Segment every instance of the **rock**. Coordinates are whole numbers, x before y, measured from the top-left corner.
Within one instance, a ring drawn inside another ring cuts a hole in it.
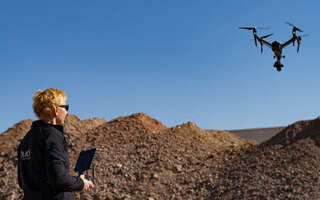
[[[116,166],[116,168],[122,168],[123,165],[118,163]]]
[[[179,172],[183,171],[182,170],[182,164],[181,166],[180,164],[176,166],[176,170]]]
[[[156,174],[153,174],[152,178],[158,180],[159,178],[158,174],[154,173]]]

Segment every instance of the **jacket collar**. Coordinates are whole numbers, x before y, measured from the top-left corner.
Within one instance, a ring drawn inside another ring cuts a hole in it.
[[[48,125],[53,127],[63,133],[64,133],[64,126],[60,125],[58,125],[50,124],[44,121],[40,120],[37,120],[33,122],[31,128],[33,128],[39,126],[43,126]]]

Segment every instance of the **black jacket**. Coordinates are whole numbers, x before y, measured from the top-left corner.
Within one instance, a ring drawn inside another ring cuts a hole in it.
[[[78,177],[70,176],[69,171],[69,158],[67,146],[63,131],[63,127],[59,125],[53,125],[39,120],[32,123],[31,130],[25,135],[18,148],[18,179],[19,185],[24,192],[24,200],[72,200],[73,196],[71,191],[81,190],[84,185],[83,181]]]

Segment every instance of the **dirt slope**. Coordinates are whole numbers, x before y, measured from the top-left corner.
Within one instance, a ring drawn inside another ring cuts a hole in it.
[[[16,196],[21,192],[17,187],[17,175],[16,171],[17,155],[16,149],[24,135],[26,134],[30,127],[32,123],[32,119],[27,119],[15,124],[12,128],[10,128],[4,133],[0,134],[0,199],[20,199]]]
[[[85,149],[96,148],[100,149],[96,159],[96,187],[92,192],[83,194],[75,194],[77,199],[210,199],[320,199],[320,151],[319,147],[320,135],[320,118],[308,121],[300,121],[291,125],[270,139],[260,144],[240,138],[228,132],[215,130],[204,130],[191,122],[170,128],[165,127],[162,123],[141,112],[127,117],[122,117],[109,121],[102,119],[79,120],[74,114],[69,116],[65,127],[69,148],[72,169],[80,151]],[[0,136],[0,178],[0,199],[22,199],[22,191],[17,187],[16,172],[16,147],[23,136],[28,130],[32,120],[25,120],[15,125]]]
[[[222,166],[226,159],[225,155],[253,145],[253,142],[242,139],[228,132],[222,131],[200,129],[197,125],[189,122],[172,128],[167,128],[159,121],[150,117],[143,113],[139,113],[126,117],[120,117],[110,121],[103,119],[80,120],[74,115],[69,115],[65,127],[66,136],[69,146],[71,168],[73,168],[80,151],[85,149],[96,148],[100,149],[95,161],[96,181],[96,187],[91,193],[83,194],[75,194],[76,199],[174,199],[204,199],[209,197],[213,189],[218,170]],[[32,121],[28,120],[20,126],[16,125],[2,136],[3,138],[0,148],[4,149],[10,143],[11,154],[5,154],[1,156],[2,161],[0,171],[0,199],[22,199],[22,191],[17,187],[16,172],[16,149],[19,142],[28,130]]]
[[[252,146],[244,151],[240,151],[232,155],[233,159],[226,163],[220,170],[218,180],[212,192],[211,199],[311,199],[320,199],[320,168],[319,170],[320,158],[319,140],[320,134],[320,118],[309,121],[300,121],[291,125],[270,139],[257,146]]]

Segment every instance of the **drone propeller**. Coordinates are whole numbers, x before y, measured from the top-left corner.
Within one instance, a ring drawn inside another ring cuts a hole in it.
[[[303,32],[303,31],[292,24],[288,22],[286,22],[287,24],[291,26],[296,30],[302,32]]]
[[[244,29],[248,30],[261,29],[259,30],[264,29],[271,29],[269,28],[263,28],[249,27],[239,27],[239,29]]]
[[[239,29],[253,30],[253,33],[255,42],[255,46],[257,46],[257,29],[270,29],[268,28],[263,28],[249,27],[239,27]]]
[[[270,35],[266,35],[259,38],[266,38],[274,34],[268,34]],[[253,39],[249,40],[252,41],[253,41]]]
[[[266,38],[274,34],[269,34],[261,37],[262,38]]]
[[[254,30],[253,29],[255,28],[247,27],[239,27],[239,29]]]

